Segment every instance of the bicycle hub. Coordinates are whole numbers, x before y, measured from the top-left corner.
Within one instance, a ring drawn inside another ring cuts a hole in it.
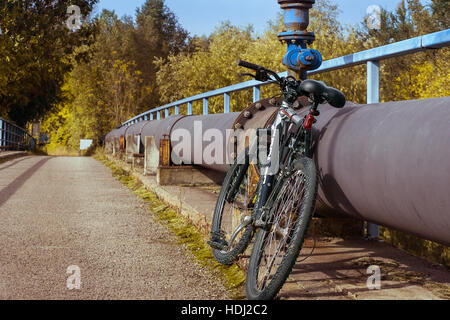
[[[284,12],[284,20],[287,31],[280,33],[278,37],[280,41],[288,45],[287,52],[283,59],[283,64],[292,70],[299,72],[303,79],[307,70],[314,70],[320,67],[322,63],[322,57],[319,51],[311,49],[307,49],[307,44],[311,44],[315,40],[315,36],[313,32],[308,32],[307,28],[309,24],[309,12],[316,0],[277,0]]]

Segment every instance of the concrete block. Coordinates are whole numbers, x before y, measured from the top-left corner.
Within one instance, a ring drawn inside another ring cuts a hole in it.
[[[200,167],[192,166],[175,166],[171,167],[158,167],[157,172],[157,184],[164,186],[174,185],[185,186],[204,185],[221,184],[224,178],[225,173],[220,172],[213,170]]]
[[[155,137],[153,136],[146,136],[144,142],[145,148],[144,169],[144,175],[153,175],[157,174],[157,169],[159,165],[159,149],[156,144]]]
[[[133,157],[132,168],[143,168],[144,166],[144,155],[140,155],[135,154]]]
[[[113,146],[112,154],[115,156],[117,156],[120,152],[120,138],[118,136],[114,136],[112,140]]]
[[[135,154],[139,154],[140,140],[140,135],[127,135],[126,138],[126,162],[128,163],[132,163],[133,161],[133,155]]]

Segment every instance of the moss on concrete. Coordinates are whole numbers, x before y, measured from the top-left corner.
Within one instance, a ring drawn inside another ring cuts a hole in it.
[[[408,233],[384,227],[380,227],[380,237],[385,241],[395,246],[412,254],[446,266],[450,268],[450,247],[418,237]]]
[[[234,299],[244,299],[243,289],[243,285],[245,281],[245,273],[237,265],[225,266],[217,262],[214,257],[210,248],[207,244],[199,231],[184,217],[178,213],[178,209],[172,207],[158,198],[155,194],[150,191],[137,179],[133,177],[125,170],[119,167],[105,157],[94,157],[101,161],[111,169],[114,176],[125,185],[129,188],[149,206],[150,210],[158,220],[169,228],[177,237],[179,243],[188,249],[195,261],[203,267],[207,268],[222,281],[226,288],[230,290]]]

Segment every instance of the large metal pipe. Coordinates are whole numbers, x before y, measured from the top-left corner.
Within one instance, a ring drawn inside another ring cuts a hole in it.
[[[330,210],[357,218],[402,230],[446,245],[450,245],[450,199],[449,195],[450,179],[450,97],[442,98],[363,105],[357,105],[349,102],[343,109],[336,109],[324,104],[314,130],[315,150],[315,157],[319,174],[319,201],[325,205],[323,211]],[[239,117],[227,115],[216,115],[189,117],[177,123],[176,129],[183,128],[192,133],[194,121],[202,121],[206,129],[215,127],[223,131],[235,126],[247,130],[265,126],[273,115],[274,107],[256,108],[257,102],[244,111]],[[222,171],[228,166],[205,164],[199,165]],[[242,115],[250,110],[254,112],[248,120]],[[305,108],[298,110],[299,114],[305,114]],[[263,105],[266,105],[268,100],[264,100]],[[279,102],[275,99],[271,102]]]
[[[364,105],[347,104],[343,109],[335,109],[328,105],[320,106],[321,113],[314,128],[315,156],[319,177],[319,198],[326,208],[364,220],[399,229],[450,246],[450,97]],[[277,99],[271,99],[272,104],[265,100],[253,104],[242,113],[183,117],[172,123],[170,132],[184,128],[190,135],[194,151],[198,142],[194,138],[194,125],[196,121],[201,121],[203,133],[210,129],[215,128],[222,132],[237,127],[244,130],[262,127],[268,124],[276,109]],[[225,171],[228,165],[200,163],[201,166],[221,171]],[[195,162],[195,153],[186,154],[186,162],[191,163]],[[202,140],[203,149],[212,142]],[[306,112],[305,108],[298,111],[299,115]],[[179,141],[173,141],[173,146]]]
[[[240,115],[239,111],[234,113],[218,114],[191,116],[186,117],[174,124],[171,133],[171,140],[173,152],[172,159],[177,158],[175,162],[187,164],[196,164],[211,169],[224,172],[228,169],[227,148],[227,131],[231,130],[236,120]],[[211,153],[220,152],[220,154],[213,156],[217,161],[210,161],[205,158],[205,153],[212,144],[214,147]],[[179,145],[186,145],[191,146],[180,152],[175,151]]]
[[[319,175],[319,196],[324,203],[335,210],[362,219],[406,231],[450,246],[450,97],[440,98],[386,103],[358,106],[349,106],[339,110],[328,106],[321,109],[321,114],[315,127],[315,133],[317,144],[315,153]]]

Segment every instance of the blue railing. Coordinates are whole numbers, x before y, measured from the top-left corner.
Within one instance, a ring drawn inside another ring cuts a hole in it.
[[[318,69],[307,73],[312,75],[355,66],[363,64],[367,64],[367,103],[379,103],[379,61],[386,59],[428,50],[441,48],[450,45],[450,29],[398,42],[329,60],[323,62],[322,66]],[[150,110],[135,117],[123,123],[122,126],[129,126],[140,121],[154,120],[156,114],[156,119],[161,119],[161,112],[164,112],[165,118],[171,114],[170,110],[173,109],[172,114],[179,114],[181,106],[187,105],[187,114],[192,115],[192,108],[193,102],[203,100],[203,114],[208,114],[209,104],[209,98],[223,95],[224,101],[224,113],[230,113],[230,93],[247,89],[253,88],[253,102],[260,100],[260,90],[261,86],[270,84],[252,80],[190,97]],[[287,76],[287,71],[279,74],[281,76]]]
[[[9,151],[27,150],[34,149],[36,145],[35,139],[24,129],[14,124],[7,120],[0,118],[0,152]]]

